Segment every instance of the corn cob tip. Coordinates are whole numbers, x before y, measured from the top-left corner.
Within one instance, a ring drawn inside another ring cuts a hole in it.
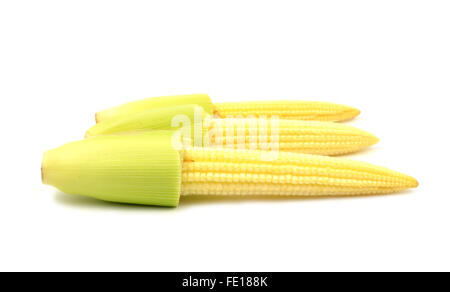
[[[404,181],[402,186],[402,190],[405,190],[413,188],[417,188],[419,185],[418,180],[413,177],[409,176],[405,174],[403,174],[404,178]]]
[[[356,108],[344,105],[340,105],[342,106],[342,111],[338,117],[333,120],[336,121],[345,121],[350,120],[355,118],[361,114],[361,110],[360,110]]]
[[[374,145],[378,143],[379,143],[380,139],[376,136],[373,134],[366,132],[367,134],[368,140],[367,138],[368,144],[368,146]]]
[[[418,180],[413,177],[409,177],[410,179],[410,184],[409,188],[416,188],[420,185],[419,184]]]
[[[355,108],[351,108],[350,112],[351,112],[352,117],[356,117],[360,115],[361,114],[361,110]]]
[[[99,121],[98,114],[96,111],[95,116],[95,122],[98,123]]]

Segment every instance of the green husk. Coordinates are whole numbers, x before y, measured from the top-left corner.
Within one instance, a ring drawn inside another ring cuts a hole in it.
[[[106,135],[67,144],[55,149],[45,152],[42,163],[42,179],[45,184],[52,185],[64,192],[70,194],[87,196],[107,201],[126,203],[166,206],[178,206],[181,184],[182,154],[173,143],[173,137],[176,131],[152,131],[152,132],[129,135]]]
[[[205,112],[209,114],[213,114],[213,105],[210,98],[207,94],[192,94],[190,95],[181,95],[157,97],[150,98],[134,101],[115,107],[104,110],[96,113],[95,117],[97,123],[102,122],[109,119],[132,114],[147,110],[164,107],[171,106],[193,104],[199,105],[203,108]]]
[[[182,127],[189,132],[188,136],[190,136],[193,142],[196,131],[200,136],[202,133],[202,121],[207,115],[203,109],[203,108],[197,105],[179,105],[147,110],[132,114],[120,116],[116,118],[112,118],[96,124],[87,131],[85,137],[87,138],[100,135],[126,132],[135,131],[162,130],[178,129]]]

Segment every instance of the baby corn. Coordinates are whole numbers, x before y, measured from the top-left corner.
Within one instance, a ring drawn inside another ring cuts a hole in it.
[[[183,126],[187,128],[187,135],[192,138],[200,140],[199,142],[190,140],[197,146],[208,146],[223,147],[235,149],[248,149],[275,150],[324,155],[337,155],[355,152],[377,143],[378,138],[367,132],[348,125],[326,122],[277,119],[253,118],[229,118],[221,119],[213,118],[198,106],[192,105],[179,105],[144,111],[107,120],[96,124],[86,132],[86,137],[91,137],[99,135],[135,131],[142,131],[179,128]],[[183,123],[173,123],[178,120]]]
[[[386,168],[352,160],[305,154],[282,152],[204,148],[182,148],[173,131],[153,131],[147,133],[124,135],[106,135],[67,144],[61,147],[45,152],[42,164],[42,179],[44,183],[54,186],[67,193],[88,196],[108,201],[139,204],[170,206],[178,206],[180,195],[255,196],[263,195],[278,196],[329,196],[383,194],[395,192],[418,186],[414,178]]]
[[[308,101],[292,101],[286,100],[284,101],[268,101],[246,102],[230,102],[214,104],[214,108],[218,115],[222,117],[235,116],[253,117],[266,116],[278,116],[283,119],[302,120],[329,121],[342,121],[354,118],[360,114],[360,110],[343,105],[326,102]]]
[[[356,152],[377,143],[380,140],[374,135],[354,127],[347,125],[328,122],[288,120],[279,120],[273,121],[262,119],[239,119],[230,118],[226,119],[212,119],[204,123],[210,122],[211,126],[209,129],[210,136],[207,137],[208,145],[225,147],[235,149],[244,149],[275,150],[310,154],[329,155],[341,155]]]
[[[348,106],[325,102],[305,101],[271,101],[249,102],[230,102],[213,104],[207,94],[193,94],[189,95],[181,95],[160,97],[148,98],[127,103],[122,105],[97,112],[95,116],[98,123],[106,120],[147,110],[170,106],[192,104],[196,104],[202,107],[209,114],[214,114],[222,118],[239,116],[244,117],[277,116],[282,119],[308,120],[329,121],[338,121],[347,120],[359,115],[360,111],[354,108]]]
[[[386,168],[354,160],[304,154],[280,152],[274,161],[265,161],[261,159],[261,151],[242,150],[236,151],[225,149],[186,149],[184,155],[181,195],[260,195],[283,196],[329,196],[383,194],[395,192],[415,187],[419,184],[414,178]]]

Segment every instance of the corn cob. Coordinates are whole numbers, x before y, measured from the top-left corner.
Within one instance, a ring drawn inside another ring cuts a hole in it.
[[[210,132],[212,137],[206,140],[210,145],[235,149],[244,149],[275,150],[310,154],[329,155],[339,155],[346,154],[358,151],[377,143],[379,140],[376,136],[352,126],[327,122],[288,120],[279,120],[274,123],[277,125],[270,125],[270,122],[263,119],[238,119],[228,118],[226,119],[212,119],[209,121],[211,125]],[[223,133],[222,137],[219,136]]]
[[[417,181],[413,178],[398,172],[385,168],[354,160],[304,154],[282,152],[278,153],[277,159],[270,161],[261,160],[261,151],[244,150],[234,151],[226,149],[203,149],[195,148],[184,150],[184,156],[181,195],[263,195],[302,196],[357,195],[382,194],[400,191],[407,188],[417,187]]]
[[[343,105],[325,102],[307,101],[288,101],[268,101],[246,102],[234,102],[218,103],[214,104],[214,108],[220,117],[235,116],[252,116],[256,117],[263,116],[278,116],[283,119],[304,120],[327,121],[342,121],[354,118],[360,114],[360,110]]]
[[[189,95],[182,95],[159,97],[149,98],[126,103],[122,105],[97,112],[95,116],[98,123],[109,119],[140,112],[151,109],[177,105],[196,104],[204,108],[205,112],[209,114],[214,114],[222,118],[229,117],[242,117],[277,116],[282,119],[310,120],[327,121],[339,121],[351,119],[359,115],[360,111],[354,108],[343,105],[325,102],[305,101],[272,101],[250,102],[230,102],[213,104],[207,94],[193,94]]]
[[[386,168],[352,160],[305,154],[276,152],[256,150],[242,150],[203,148],[192,148],[182,149],[173,131],[154,131],[148,133],[125,135],[106,135],[67,144],[61,147],[48,151],[44,155],[41,169],[43,182],[54,186],[67,193],[88,196],[108,201],[139,204],[170,206],[177,206],[181,195],[208,195],[231,196],[237,195],[254,196],[264,195],[279,196],[332,196],[382,194],[400,191],[417,186],[417,181],[413,178]]]
[[[196,146],[209,146],[224,147],[236,149],[253,149],[268,150],[276,148],[281,151],[328,155],[337,155],[355,152],[378,142],[378,138],[371,134],[351,126],[347,125],[328,122],[268,119],[260,118],[230,118],[220,119],[212,118],[198,106],[192,105],[181,105],[149,110],[104,121],[96,124],[87,131],[85,136],[90,137],[105,134],[109,134],[133,131],[140,131],[162,129],[171,129],[182,125],[173,123],[176,117],[185,117],[188,128],[188,135]],[[200,132],[197,136],[200,141],[195,144],[194,137],[196,131]]]

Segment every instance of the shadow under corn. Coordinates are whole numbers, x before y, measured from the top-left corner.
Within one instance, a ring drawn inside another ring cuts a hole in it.
[[[209,204],[239,204],[253,202],[273,204],[274,203],[305,202],[339,200],[362,200],[370,198],[376,198],[387,199],[383,197],[406,195],[412,194],[413,190],[407,190],[392,194],[371,195],[353,196],[306,196],[302,197],[298,196],[267,196],[263,195],[259,196],[214,196],[200,195],[182,196],[180,199],[179,207],[188,207],[199,206]],[[75,208],[80,208],[100,210],[110,209],[121,211],[169,211],[175,211],[177,207],[168,207],[141,205],[118,203],[104,201],[82,196],[70,195],[57,191],[55,191],[54,199],[57,203],[66,207]]]
[[[407,190],[392,194],[366,195],[352,196],[354,195],[342,196],[268,196],[263,196],[265,195],[257,196],[216,196],[200,195],[182,196],[180,199],[180,206],[189,206],[209,204],[219,204],[224,203],[228,204],[232,203],[235,204],[253,202],[271,203],[294,202],[328,201],[333,200],[362,200],[372,198],[378,198],[412,194],[413,190]]]

